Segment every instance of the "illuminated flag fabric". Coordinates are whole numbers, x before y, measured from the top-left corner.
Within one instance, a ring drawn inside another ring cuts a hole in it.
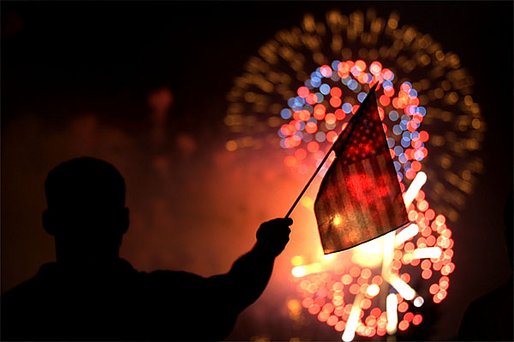
[[[333,146],[336,156],[321,183],[314,207],[322,244],[325,254],[344,250],[370,240],[405,225],[409,221],[395,170],[393,164],[380,117],[378,111],[374,86]]]

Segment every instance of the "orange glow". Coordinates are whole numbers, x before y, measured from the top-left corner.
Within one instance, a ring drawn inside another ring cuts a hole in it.
[[[344,330],[346,325],[344,321],[340,321],[334,326],[336,327],[334,327],[336,331],[340,332]]]
[[[382,276],[378,275],[377,275],[373,277],[372,282],[374,284],[375,284],[379,286],[383,283],[383,279]]]
[[[342,92],[341,88],[337,87],[332,87],[330,92],[331,96],[336,97],[340,97],[342,96]]]
[[[306,100],[308,104],[313,105],[316,103],[317,103],[317,98],[316,94],[311,93],[307,96]]]
[[[351,294],[356,295],[360,292],[360,287],[359,285],[354,283],[350,286],[349,291]]]
[[[425,217],[429,220],[431,220],[435,217],[435,213],[433,209],[428,209],[425,213]]]
[[[412,168],[408,170],[407,170],[405,174],[406,174],[407,179],[413,179],[415,177],[416,173]]]
[[[357,60],[355,63],[356,68],[360,71],[362,72],[363,71],[366,69],[366,63],[362,60]]]
[[[319,143],[314,141],[310,142],[309,142],[307,146],[307,150],[311,153],[314,153],[318,151],[319,149]]]
[[[335,124],[337,119],[336,118],[335,114],[331,113],[327,113],[329,114],[326,114],[325,120],[327,124],[331,125]]]
[[[297,93],[300,97],[305,98],[309,95],[310,92],[308,88],[304,86],[298,88]]]
[[[345,285],[349,285],[353,280],[353,279],[349,274],[345,274],[342,278],[342,280],[341,278],[343,284]]]
[[[404,315],[404,320],[408,321],[406,322],[411,322],[414,316],[415,315],[411,312],[409,312]]]
[[[407,330],[409,326],[409,322],[405,321],[407,320],[403,320],[398,324],[398,328],[402,331],[403,331]]]
[[[286,156],[284,160],[285,165],[289,167],[293,167],[296,166],[297,162],[296,158],[292,156]]]
[[[394,96],[395,91],[393,87],[386,87],[388,88],[384,88],[384,91],[383,89],[385,95],[390,98],[393,96]]]
[[[385,107],[389,105],[391,101],[389,97],[385,95],[381,95],[383,96],[380,96],[379,101],[381,105]]]
[[[316,132],[318,128],[317,124],[313,122],[308,122],[305,127],[305,131],[308,133],[312,134]]]
[[[299,119],[303,121],[305,121],[309,120],[310,116],[310,114],[307,110],[303,110],[299,112]]]
[[[419,140],[423,142],[427,142],[429,138],[429,136],[428,132],[424,131],[421,131],[419,134]]]
[[[430,279],[432,276],[432,271],[429,269],[427,269],[422,271],[422,278],[425,279]]]
[[[414,325],[418,325],[422,322],[423,318],[422,320],[422,315],[420,314],[416,314],[413,318],[412,322]]]
[[[340,98],[338,97],[332,97],[329,102],[331,106],[335,108],[340,107],[342,102]]]
[[[304,149],[300,148],[295,151],[295,156],[298,160],[302,160],[306,158],[307,154],[307,153]]]
[[[366,325],[371,326],[375,326],[377,323],[376,317],[375,317],[371,315],[369,316],[365,319],[365,321]]]
[[[425,200],[418,202],[417,206],[419,210],[424,212],[425,211],[428,209],[428,202]]]
[[[361,269],[357,266],[355,265],[351,267],[349,273],[352,277],[356,278],[359,277],[360,273],[361,273]]]
[[[402,280],[408,283],[410,281],[411,277],[409,273],[403,273],[400,277]]]
[[[446,218],[442,215],[438,215],[435,220],[435,222],[438,226],[442,226],[446,222]]]
[[[322,120],[325,116],[326,111],[326,107],[322,104],[318,104],[314,106],[313,113],[314,118],[318,120]]]
[[[361,277],[365,279],[367,279],[371,277],[372,273],[370,269],[366,268],[364,268],[361,273]]]
[[[361,301],[361,308],[365,310],[369,309],[371,307],[372,303],[372,301],[370,299],[366,298]]]
[[[328,321],[327,320],[329,317],[331,315],[323,311],[321,311],[318,315],[318,320],[322,322]]]
[[[382,64],[380,62],[376,61],[375,61],[373,62],[372,62],[369,68],[370,72],[374,75],[376,75],[380,73],[382,69]]]
[[[337,316],[333,315],[332,315],[328,318],[327,323],[330,326],[335,326],[338,322],[339,320]]]
[[[315,315],[317,315],[318,314],[320,310],[320,306],[318,304],[314,304],[310,306],[308,310],[310,314]]]
[[[337,120],[341,121],[345,119],[346,117],[346,113],[341,109],[337,109],[335,112],[335,113]]]

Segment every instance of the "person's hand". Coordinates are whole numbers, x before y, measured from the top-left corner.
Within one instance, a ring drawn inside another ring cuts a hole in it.
[[[289,240],[289,235],[292,230],[288,227],[293,224],[293,220],[289,218],[278,218],[262,223],[257,231],[256,238],[257,236],[257,241],[256,248],[260,251],[274,257],[278,256],[283,251]]]

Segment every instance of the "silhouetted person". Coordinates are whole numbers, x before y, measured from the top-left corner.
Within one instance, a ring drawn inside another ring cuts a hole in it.
[[[458,340],[487,341],[513,341],[513,331],[514,327],[513,314],[514,307],[513,304],[513,275],[511,272],[510,279],[495,289],[473,301],[468,307],[465,312],[459,330]],[[514,267],[513,260],[513,198],[511,194],[504,208],[505,236],[511,269]]]
[[[50,172],[45,183],[45,188],[48,207],[43,214],[43,227],[55,238],[56,262],[43,265],[37,275],[4,294],[1,299],[1,340],[111,340],[217,340],[225,338],[231,331],[240,312],[255,301],[265,289],[271,275],[275,257],[281,253],[288,241],[292,219],[276,219],[263,223],[257,231],[257,240],[253,248],[235,262],[228,273],[205,278],[191,273],[174,271],[139,272],[118,256],[122,238],[129,225],[129,210],[125,206],[125,184],[122,176],[111,164],[97,159],[86,157],[63,162]]]

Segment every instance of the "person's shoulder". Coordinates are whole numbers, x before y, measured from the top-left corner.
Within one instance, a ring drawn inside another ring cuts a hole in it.
[[[52,267],[51,264],[46,264],[41,266],[40,270],[33,276],[25,280],[2,294],[2,301],[11,299],[12,298],[16,298],[22,295],[26,295],[32,292],[36,291],[41,287],[41,283],[45,280],[46,276],[46,270]]]
[[[43,279],[42,281],[40,271],[37,274],[4,292],[1,296],[0,299],[2,310],[10,312],[13,310],[18,310],[19,307],[24,307],[33,303],[41,298],[41,292],[46,287],[42,285]]]

